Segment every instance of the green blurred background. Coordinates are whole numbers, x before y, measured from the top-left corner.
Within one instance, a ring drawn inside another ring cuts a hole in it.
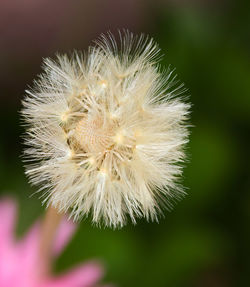
[[[250,215],[250,180],[249,176],[250,158],[250,1],[202,0],[193,1],[175,0],[168,1],[160,0],[128,0],[124,1],[110,0],[101,1],[31,0],[8,1],[2,0],[0,6],[0,77],[1,84],[0,107],[1,136],[0,149],[0,190],[2,196],[12,196],[18,199],[20,207],[20,215],[17,231],[19,237],[43,211],[38,195],[29,196],[36,190],[30,187],[25,177],[20,156],[23,148],[20,136],[23,132],[19,118],[20,102],[27,87],[39,71],[42,57],[53,56],[55,52],[64,52],[76,49],[86,49],[99,34],[108,30],[115,31],[119,28],[127,28],[136,33],[144,32],[153,36],[164,52],[163,65],[173,64],[180,78],[188,87],[192,104],[192,125],[190,143],[188,147],[189,161],[184,172],[183,184],[188,188],[188,196],[178,204],[172,212],[166,212],[166,217],[161,219],[159,224],[147,223],[141,219],[136,226],[129,225],[120,230],[99,229],[90,225],[90,221],[81,222],[80,227],[75,237],[56,264],[55,269],[59,272],[83,260],[99,258],[105,263],[107,271],[104,282],[112,282],[121,287],[135,286],[152,287],[185,287],[250,286],[250,233],[249,229]]]

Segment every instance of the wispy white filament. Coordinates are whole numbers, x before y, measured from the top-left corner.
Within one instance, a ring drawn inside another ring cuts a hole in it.
[[[101,36],[94,47],[90,47],[86,54],[76,53],[69,57],[65,55],[58,55],[56,60],[44,59],[44,72],[35,83],[35,87],[27,92],[22,113],[27,127],[25,156],[29,162],[26,172],[33,184],[41,186],[45,201],[63,211],[70,211],[71,216],[76,219],[91,213],[93,222],[115,227],[124,226],[128,214],[135,224],[136,216],[155,220],[160,210],[161,203],[165,202],[167,206],[171,206],[171,202],[183,194],[182,190],[175,180],[181,173],[181,163],[184,159],[183,145],[187,142],[188,131],[185,122],[188,116],[189,104],[183,102],[179,96],[184,92],[183,85],[178,85],[175,77],[170,69],[162,73],[159,68],[158,61],[159,49],[152,39],[141,36],[137,37],[128,32],[120,36],[120,41],[118,45],[112,36]]]

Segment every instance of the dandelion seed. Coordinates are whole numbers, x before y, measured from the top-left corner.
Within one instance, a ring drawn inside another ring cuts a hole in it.
[[[27,173],[32,183],[41,185],[45,201],[54,206],[60,211],[68,211],[75,220],[91,213],[94,223],[115,227],[123,226],[129,216],[135,223],[137,217],[145,217],[152,220],[156,220],[163,201],[169,206],[174,198],[179,198],[183,192],[176,180],[181,173],[181,163],[185,158],[183,147],[187,142],[188,132],[186,122],[189,112],[189,104],[185,103],[180,96],[186,92],[182,85],[178,85],[171,69],[161,73],[158,62],[159,49],[152,39],[142,36],[134,36],[126,31],[124,35],[120,34],[120,49],[112,36],[102,36],[86,54],[76,53],[69,57],[65,55],[58,55],[56,60],[46,59],[44,63],[44,72],[35,84],[35,89],[28,91],[23,103],[22,114],[27,125],[27,131],[25,157],[34,163],[27,167]]]

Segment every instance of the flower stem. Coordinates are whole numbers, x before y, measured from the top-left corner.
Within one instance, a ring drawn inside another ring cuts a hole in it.
[[[42,277],[46,277],[51,273],[52,265],[52,250],[54,241],[58,228],[63,216],[63,214],[59,213],[56,208],[51,205],[47,208],[42,224],[40,242],[40,255],[39,260],[41,264],[41,270],[38,272],[40,273]]]

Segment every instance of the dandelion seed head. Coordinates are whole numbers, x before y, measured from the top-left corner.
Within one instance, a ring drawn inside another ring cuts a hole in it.
[[[91,213],[93,223],[114,227],[122,227],[130,217],[134,224],[138,216],[156,221],[162,201],[169,207],[172,200],[184,194],[177,181],[182,169],[181,164],[185,158],[183,147],[187,143],[188,131],[186,124],[189,112],[189,104],[182,100],[185,90],[184,86],[178,83],[171,68],[162,73],[158,63],[159,48],[150,37],[136,36],[129,32],[120,33],[120,40],[117,44],[112,35],[103,36],[84,54],[77,52],[70,56],[58,55],[56,60],[46,59],[44,63],[44,72],[35,83],[34,88],[28,91],[23,103],[22,114],[27,127],[25,156],[32,164],[27,165],[27,173],[32,183],[41,186],[45,201],[63,211],[70,211],[71,216],[76,220]]]

